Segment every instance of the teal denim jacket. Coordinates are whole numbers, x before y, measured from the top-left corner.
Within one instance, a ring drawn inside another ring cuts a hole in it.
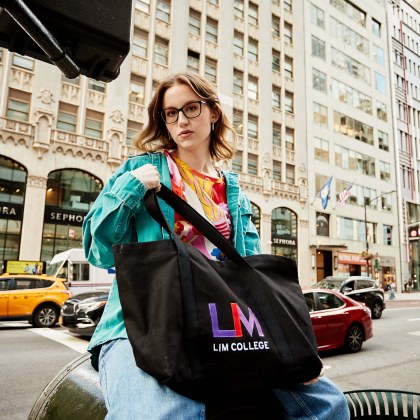
[[[97,267],[109,268],[114,266],[114,259],[111,246],[116,243],[143,242],[170,239],[168,234],[151,217],[145,208],[143,199],[147,189],[139,180],[130,173],[134,169],[149,163],[156,166],[161,176],[161,183],[171,189],[170,176],[166,158],[162,153],[149,153],[130,158],[116,171],[99,195],[85,219],[83,225],[83,245],[88,261]],[[223,170],[223,175],[226,181],[228,206],[232,221],[232,243],[242,256],[257,254],[261,253],[259,237],[255,227],[251,221],[252,209],[248,198],[244,195],[239,186],[237,175]],[[127,338],[118,291],[117,283],[114,279],[103,315],[88,346],[88,350],[96,357],[100,345],[108,341],[119,338]],[[174,210],[159,198],[159,203],[163,213],[170,225],[174,226]],[[96,361],[93,357],[94,366]]]

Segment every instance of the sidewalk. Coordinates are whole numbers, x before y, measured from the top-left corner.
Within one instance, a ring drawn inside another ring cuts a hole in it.
[[[420,301],[420,291],[415,291],[417,292],[405,293],[400,293],[402,292],[395,293],[396,296],[394,300],[397,301],[402,301],[400,300],[409,301]],[[385,292],[385,299],[387,303],[389,300],[389,296],[388,292]]]

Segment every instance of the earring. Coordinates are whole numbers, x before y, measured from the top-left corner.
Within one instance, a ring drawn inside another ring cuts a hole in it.
[[[212,122],[211,125],[211,130],[214,131],[214,122]]]

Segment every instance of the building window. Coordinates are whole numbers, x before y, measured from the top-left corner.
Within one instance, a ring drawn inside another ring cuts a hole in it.
[[[355,108],[363,111],[369,114],[372,114],[372,99],[368,96],[348,85],[338,80],[332,79],[332,89],[333,97],[341,102],[345,103]]]
[[[0,202],[2,202],[3,211],[0,220],[0,264],[2,265],[5,260],[19,260],[19,247],[21,235],[21,230],[23,214],[23,204],[25,199],[25,195],[27,180],[27,170],[17,162],[0,155]],[[9,208],[10,204],[15,210],[15,215],[5,213]]]
[[[277,123],[273,123],[273,145],[281,147],[281,125]]]
[[[286,128],[285,136],[286,146],[286,150],[292,150],[296,149],[294,147],[295,142],[294,139],[294,130],[289,128]]]
[[[29,122],[30,104],[31,100],[31,96],[29,93],[17,90],[11,88],[9,91],[9,95],[6,114],[6,117],[11,119],[25,122]]]
[[[243,0],[234,0],[234,16],[239,18],[243,20],[244,18],[244,4]]]
[[[145,78],[132,74],[129,86],[129,102],[137,103],[140,104],[144,104],[145,92]]]
[[[277,72],[280,73],[280,52],[276,50],[273,49],[272,52],[272,70]]]
[[[375,73],[375,87],[380,93],[385,94],[386,94],[386,89],[385,78],[383,75],[376,72]]]
[[[126,145],[133,147],[134,147],[134,143],[133,142],[134,138],[143,128],[143,124],[136,122],[137,121],[128,120],[127,125]]]
[[[258,156],[250,153],[248,153],[248,174],[253,175],[258,175]]]
[[[314,149],[315,159],[324,162],[328,163],[329,161],[329,142],[325,140],[318,138],[314,137]]]
[[[292,27],[290,24],[286,23],[284,25],[284,38],[285,42],[291,44],[289,45],[293,45],[293,40]]]
[[[218,25],[216,21],[208,17],[207,16],[206,36],[206,41],[213,42],[211,43],[217,44],[218,40]]]
[[[330,0],[330,3],[348,17],[360,25],[364,27],[366,26],[366,13],[354,5],[350,2],[346,0]]]
[[[249,61],[256,62],[258,62],[258,41],[251,38],[249,38],[248,49],[248,57]]]
[[[62,72],[61,77],[62,82],[69,83],[67,84],[79,85],[80,83],[80,76],[75,77],[77,78],[71,78],[73,79],[67,78]]]
[[[15,53],[13,53],[12,66],[17,67],[32,71],[34,70],[34,61],[36,61],[32,58]]]
[[[328,108],[318,103],[314,102],[313,105],[313,116],[314,124],[327,128],[328,126]]]
[[[234,34],[233,46],[233,50],[234,54],[235,54],[242,57],[244,54],[244,43],[243,34],[237,31],[235,31]]]
[[[249,1],[248,12],[249,23],[255,26],[258,26],[258,5],[255,4]]]
[[[370,85],[370,69],[366,66],[338,50],[334,48],[331,49],[332,59],[332,65],[336,67],[355,78],[363,81]]]
[[[272,106],[279,109],[281,108],[281,88],[277,86],[273,85],[272,88]]]
[[[285,207],[278,207],[271,212],[271,236],[272,246],[271,253],[274,255],[280,255],[291,258],[297,259],[297,215],[289,209]]]
[[[88,88],[89,90],[93,90],[99,92],[104,93],[106,88],[104,82],[88,78]]]
[[[59,104],[59,108],[57,116],[57,129],[66,131],[74,133],[76,132],[77,124],[77,107],[73,105],[60,102]]]
[[[188,50],[187,67],[188,69],[193,71],[194,72],[199,73],[199,69],[200,55],[194,51]]]
[[[391,178],[391,168],[390,164],[386,162],[380,161],[380,179],[385,181],[389,182]]]
[[[157,0],[156,11],[156,17],[161,20],[165,22],[170,23],[170,2],[167,0]]]
[[[312,4],[311,5],[311,10],[310,8],[311,18],[311,23],[312,23],[319,27],[323,29],[325,28],[325,22],[324,11],[321,9]]]
[[[233,111],[233,119],[232,123],[235,130],[239,135],[242,135],[243,133],[243,112],[239,110],[235,109]]]
[[[144,31],[135,30],[133,37],[132,48],[132,54],[139,57],[143,58],[147,58],[148,42],[148,34]]]
[[[50,260],[57,253],[72,248],[80,248],[82,245],[82,223],[84,218],[95,200],[99,194],[103,186],[100,180],[92,175],[79,170],[69,169],[65,169],[52,172],[49,174],[47,182],[46,201],[42,239],[41,260]],[[58,212],[72,217],[65,220],[60,220],[52,216]]]
[[[381,47],[374,45],[373,48],[374,58],[376,62],[377,63],[382,66],[384,66],[384,51]]]
[[[320,236],[329,237],[329,219],[330,215],[329,214],[317,212],[316,215],[316,232],[317,236]]]
[[[258,117],[248,114],[248,125],[247,129],[248,133],[248,137],[251,138],[258,140]]]
[[[156,37],[155,41],[154,50],[154,63],[166,66],[168,65],[168,41],[165,40],[159,37]]]
[[[295,183],[295,167],[294,165],[286,164],[286,183],[289,184],[294,185]]]
[[[325,42],[321,40],[314,36],[312,36],[312,56],[314,56],[320,58],[324,60],[326,59],[325,44]]]
[[[374,19],[372,19],[372,33],[378,37],[381,37],[381,23],[377,21]]]
[[[365,38],[346,25],[331,17],[331,34],[333,38],[346,44],[356,49],[369,57],[369,41]]]
[[[284,103],[284,108],[286,112],[293,113],[294,111],[294,100],[293,93],[287,92],[286,90],[285,94]]]
[[[88,137],[90,137],[98,139],[102,139],[103,123],[103,114],[92,110],[87,109],[86,114],[85,127],[84,134]]]
[[[150,0],[138,0],[136,1],[135,2],[135,7],[136,9],[148,14],[150,13]]]
[[[273,174],[272,176],[274,180],[281,181],[281,162],[274,160],[273,161]]]
[[[250,76],[248,78],[248,91],[247,89],[248,94],[248,98],[256,101],[257,99],[258,101],[258,79],[254,77]]]
[[[388,134],[378,130],[378,138],[379,148],[386,151],[389,151],[389,143]]]
[[[327,83],[326,74],[318,70],[313,68],[312,70],[312,74],[313,88],[322,92],[325,93],[327,92]]]
[[[201,17],[200,13],[190,8],[189,15],[188,32],[193,35],[200,36]]]
[[[292,12],[292,0],[283,0],[283,9],[288,12]]]
[[[242,159],[242,152],[240,151],[236,151],[234,156],[232,160],[232,169],[237,172],[242,172],[242,164],[243,166]]]
[[[285,56],[284,66],[284,70],[285,76],[291,79],[293,79],[293,59],[287,56]]]
[[[386,104],[382,103],[383,102],[376,101],[377,117],[382,120],[386,122],[387,120],[387,109]]]
[[[236,69],[234,69],[233,82],[233,92],[234,94],[243,95],[243,72]]]
[[[277,16],[273,14],[272,17],[272,35],[277,36],[275,37],[280,37],[280,18]]]
[[[340,113],[334,111],[334,131],[339,132],[348,136],[356,139],[371,145],[373,145],[373,127],[363,123],[350,117],[344,115]]]
[[[383,225],[383,244],[386,245],[392,245],[392,226],[387,225]]]
[[[260,232],[260,228],[261,214],[260,208],[255,204],[251,202],[252,212],[251,220],[258,232]]]
[[[205,68],[205,77],[209,80],[215,84],[217,83],[217,62],[211,59],[207,58],[206,57]]]

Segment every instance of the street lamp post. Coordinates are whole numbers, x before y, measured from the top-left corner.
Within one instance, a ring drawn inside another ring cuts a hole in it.
[[[396,192],[396,190],[391,190],[393,191],[385,192],[377,196],[372,199],[365,197],[364,202],[364,214],[366,245],[366,253],[368,256],[369,252],[368,229],[367,220],[367,207],[371,202],[376,200],[385,195],[387,195]],[[369,277],[369,260],[366,260],[367,264],[367,274]]]

